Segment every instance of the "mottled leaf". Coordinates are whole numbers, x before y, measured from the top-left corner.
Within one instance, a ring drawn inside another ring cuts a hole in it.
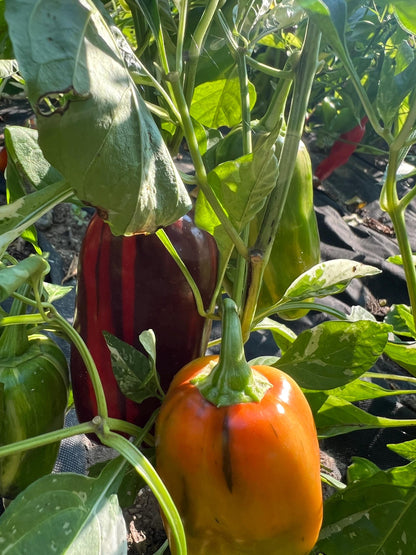
[[[341,386],[357,378],[374,365],[386,345],[390,327],[379,323],[364,320],[359,322],[331,321],[324,322],[311,329],[304,330],[289,347],[275,366],[289,374],[298,382],[300,386],[308,389],[325,390]]]
[[[138,403],[150,397],[156,396],[157,389],[157,385],[154,378],[154,372],[148,358],[132,346],[116,337],[108,332],[104,331],[103,333],[110,352],[113,371],[118,384],[123,394],[128,398]]]

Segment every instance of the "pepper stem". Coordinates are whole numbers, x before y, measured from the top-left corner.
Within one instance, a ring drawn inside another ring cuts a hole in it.
[[[210,371],[199,376],[192,381],[206,400],[219,407],[251,402],[260,402],[271,385],[270,382],[248,364],[245,356],[240,322],[235,302],[229,298],[225,298],[223,302],[223,331],[219,361]]]
[[[0,359],[4,359],[17,357],[25,353],[29,346],[29,342],[27,332],[27,326],[23,324],[16,324],[14,325],[6,326],[1,333],[0,342]],[[22,301],[17,298],[13,300],[9,314],[9,316],[18,316],[25,313],[25,308]]]

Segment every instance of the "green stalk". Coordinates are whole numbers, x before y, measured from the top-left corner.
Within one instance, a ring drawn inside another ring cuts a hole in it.
[[[389,152],[389,157],[386,178],[380,197],[380,205],[390,216],[396,235],[397,241],[402,258],[402,262],[406,280],[406,284],[413,317],[414,324],[416,327],[416,269],[413,260],[413,254],[406,228],[405,216],[404,212],[407,205],[406,203],[402,204],[398,198],[396,177],[401,158],[400,153],[400,144],[396,143],[396,147],[391,146]]]
[[[198,184],[224,228],[226,232],[230,237],[240,255],[247,259],[248,253],[246,245],[230,221],[227,215],[219,201],[209,185],[205,167],[200,152],[192,121],[181,84],[177,75],[171,75],[171,85],[175,98],[178,109],[181,115],[184,134],[194,166]]]
[[[199,315],[203,317],[207,317],[207,313],[204,306],[200,292],[191,274],[186,266],[180,257],[172,243],[166,233],[164,229],[159,229],[156,233],[157,236],[174,260],[182,272],[188,283],[194,295],[196,304],[198,311]]]
[[[188,55],[189,55],[186,65],[186,72],[184,86],[184,93],[187,104],[190,106],[192,100],[195,84],[196,73],[199,60],[206,38],[206,36],[214,16],[215,16],[220,0],[209,0],[199,21],[192,36],[191,42]]]
[[[58,313],[52,305],[48,306],[51,311],[49,322],[53,324],[65,334],[79,352],[82,358],[87,370],[92,383],[96,399],[98,415],[104,420],[108,420],[108,410],[103,387],[93,358],[85,343],[81,337],[72,326],[69,322]]]
[[[181,0],[178,4],[179,19],[178,32],[178,38],[176,46],[176,58],[175,69],[178,75],[182,75],[183,67],[183,46],[184,44],[186,27],[188,11],[188,0]]]
[[[58,442],[69,437],[81,434],[96,433],[96,425],[92,422],[86,422],[73,426],[57,430],[19,441],[11,444],[5,445],[0,447],[0,458],[6,456],[12,455],[38,447]]]
[[[251,153],[253,149],[252,140],[251,115],[249,89],[249,83],[246,62],[246,53],[244,47],[239,47],[237,54],[237,63],[239,79],[241,103],[242,123],[242,137],[243,155]],[[235,277],[233,285],[233,298],[238,306],[242,306],[242,302],[244,297],[247,272],[247,261],[245,257],[238,256],[237,259]],[[242,239],[247,245],[249,234],[249,225],[246,225],[241,234]]]
[[[302,135],[310,93],[318,62],[318,57],[321,35],[320,31],[313,23],[309,22],[299,60],[294,70],[294,87],[284,144],[280,156],[280,161],[284,160],[284,164],[279,163],[279,173],[275,188],[270,196],[258,237],[251,254],[252,273],[257,278],[250,284],[242,318],[242,327],[244,340],[248,338],[254,317],[259,293],[259,287],[265,268],[267,264],[283,211],[294,169],[299,145]]]
[[[17,299],[15,298],[12,303],[8,318],[12,318],[16,323],[7,326],[3,331],[0,337],[0,359],[5,359],[18,357],[25,353],[29,347],[29,342],[27,329],[27,325],[22,325],[22,317],[24,320],[26,308],[21,299]],[[20,292],[24,295],[29,290],[29,285],[26,284],[20,288]],[[3,318],[0,323],[4,325],[5,318]]]
[[[107,432],[98,434],[102,443],[118,451],[135,469],[138,474],[142,476],[153,492],[165,516],[174,535],[178,555],[186,555],[187,551],[185,534],[180,516],[164,484],[154,468],[144,455],[131,443],[125,438],[113,432]]]
[[[223,325],[221,347],[219,361],[208,374],[199,376],[191,382],[196,385],[203,397],[216,406],[219,407],[251,402],[260,402],[271,385],[268,380],[253,370],[246,360],[240,322],[235,302],[229,298],[225,298],[223,302]]]

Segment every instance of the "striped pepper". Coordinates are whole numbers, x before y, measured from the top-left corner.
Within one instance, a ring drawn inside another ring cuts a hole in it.
[[[118,387],[112,370],[110,353],[102,332],[106,331],[139,349],[139,334],[146,329],[153,329],[156,337],[156,362],[162,388],[166,391],[176,372],[186,363],[205,352],[210,328],[210,321],[199,315],[191,288],[176,263],[156,235],[113,236],[109,227],[98,215],[94,215],[87,229],[80,252],[74,326],[84,340],[96,364],[105,392],[110,417],[119,418],[143,427],[159,402],[156,398],[147,399],[139,405],[125,397]],[[196,227],[190,213],[164,229],[199,288],[205,307],[211,300],[217,280],[217,246],[212,236]],[[83,362],[77,350],[72,347],[70,366],[75,406],[80,422],[91,420],[96,414],[96,402],[91,382]]]

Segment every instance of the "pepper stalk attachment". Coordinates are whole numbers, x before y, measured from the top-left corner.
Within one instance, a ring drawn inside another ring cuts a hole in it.
[[[218,407],[234,405],[239,403],[260,402],[267,391],[272,385],[268,380],[253,369],[248,363],[245,357],[241,326],[235,302],[230,298],[224,298],[223,303],[223,333],[219,361],[207,374],[203,374],[190,382],[195,385],[206,400]]]

